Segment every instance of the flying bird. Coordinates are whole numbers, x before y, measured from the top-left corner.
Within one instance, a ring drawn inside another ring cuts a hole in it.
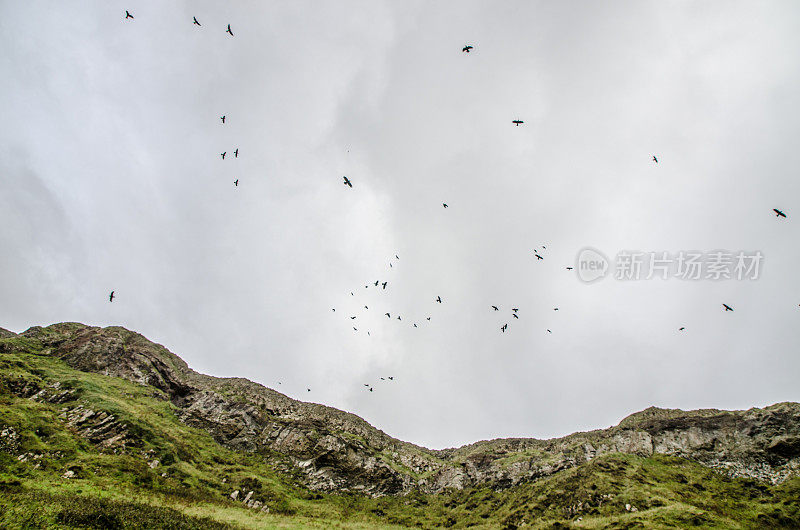
[[[470,52],[473,48],[473,46],[471,45],[466,45],[462,48],[462,52],[470,53]]]
[[[386,281],[381,284],[382,285],[382,289],[386,290],[386,286],[388,282],[389,281]]]
[[[387,313],[384,314],[389,318],[391,318],[390,313],[387,312]]]
[[[398,255],[394,256],[397,257],[395,258],[399,260],[399,256]]]
[[[560,309],[556,307],[555,309],[554,307],[554,311],[558,311]]]
[[[390,380],[392,380],[395,378],[392,376],[388,376],[389,381]]]
[[[654,155],[653,155],[652,159],[657,165],[658,161],[658,160],[656,156]]]
[[[238,148],[236,148],[234,152],[235,157],[238,158]]]
[[[126,10],[126,17],[125,17],[126,19],[131,18],[129,19],[134,19],[133,15],[130,14],[129,11]]]
[[[681,331],[685,330],[685,327],[681,327],[680,326],[679,331]]]
[[[335,308],[332,308],[332,311],[335,312]]]
[[[428,317],[425,319],[429,321],[432,319],[429,317]]]
[[[111,291],[111,292],[109,296],[109,301],[112,303],[115,295],[115,291]]]
[[[309,392],[312,390],[309,388],[307,388],[307,391]]]
[[[401,318],[398,314],[397,319],[400,320],[401,320]]]
[[[517,119],[515,120],[514,120],[511,122],[515,124],[515,126],[519,126],[520,124],[524,123],[524,121]]]
[[[233,35],[233,34],[231,30],[230,23],[229,25],[228,23],[226,32],[230,34],[232,37]]]
[[[379,285],[379,280],[375,282],[374,285],[377,286]]]
[[[573,270],[573,267],[566,267],[566,270]]]
[[[547,329],[548,334],[549,333],[552,333],[551,330]]]
[[[437,296],[436,302],[441,303],[442,303],[442,298],[441,300],[440,296]]]
[[[512,311],[516,313],[518,310],[518,308],[512,308]]]
[[[365,305],[364,308],[367,309],[368,309],[368,306]]]
[[[535,252],[534,254],[535,256],[538,260],[542,260],[543,258],[543,257],[539,255],[539,254]]]
[[[356,318],[356,316],[352,316],[349,318],[354,319]]]
[[[193,23],[196,25],[201,26],[201,25],[196,18],[197,17],[193,17]]]
[[[222,152],[224,153],[221,153],[221,156],[224,161],[225,155],[226,157],[226,152]]]
[[[371,386],[369,389],[370,392],[373,392],[373,388]]]
[[[493,305],[490,307],[496,311],[499,311],[499,308],[497,306]]]
[[[223,124],[225,123],[226,116],[224,115],[220,118]]]
[[[351,188],[353,187],[352,184],[349,179],[345,176],[343,177],[344,181],[344,185],[346,185],[350,187]]]
[[[443,203],[443,207],[446,208],[448,208],[448,205],[445,203]]]
[[[418,327],[416,323],[415,324],[414,322],[413,327],[417,328]]]
[[[724,306],[726,312],[727,311],[733,311],[733,309],[729,306],[728,305],[723,303],[722,305]]]
[[[239,178],[238,180],[237,178],[234,182],[235,186],[238,187]]]
[[[385,380],[385,378],[384,377],[380,377],[380,380]]]
[[[786,218],[786,215],[781,211],[777,209],[773,209],[774,212],[776,212],[776,217],[782,217]]]
[[[512,314],[513,318],[519,319],[517,318],[519,318],[517,314],[515,313]]]
[[[506,332],[505,331],[507,328],[507,323],[505,324],[500,328],[502,332]]]

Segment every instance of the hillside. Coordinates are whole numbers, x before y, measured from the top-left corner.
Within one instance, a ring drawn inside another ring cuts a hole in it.
[[[434,451],[392,438],[353,414],[293,399],[245,379],[217,378],[195,373],[179,357],[138,334],[119,327],[99,328],[66,322],[17,334],[0,329],[0,500],[4,526],[155,527],[274,526],[522,526],[577,525],[582,527],[694,525],[727,527],[800,526],[800,403],[786,403],[745,411],[648,409],[630,416],[614,427],[550,440],[504,439],[480,442],[455,449]]]

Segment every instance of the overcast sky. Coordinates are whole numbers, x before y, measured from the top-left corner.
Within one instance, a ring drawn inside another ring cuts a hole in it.
[[[436,449],[500,436],[550,437],[608,426],[645,407],[738,409],[800,399],[800,268],[800,5],[796,2],[406,2],[0,1],[0,326],[16,331],[63,321],[123,326],[163,344],[203,374],[246,377],[294,397],[354,412],[394,437]],[[619,251],[761,251],[765,259],[756,281],[617,280],[611,277],[588,285],[567,269],[587,245],[613,258]]]

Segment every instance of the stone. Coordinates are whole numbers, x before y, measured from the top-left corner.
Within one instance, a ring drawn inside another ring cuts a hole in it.
[[[253,491],[249,491],[243,500],[242,502],[245,504],[247,504],[254,492]]]
[[[230,494],[230,498],[235,501],[238,500],[239,492],[239,490],[235,490]]]
[[[155,469],[159,464],[160,463],[159,460],[155,459],[148,463],[149,468],[151,469]]]

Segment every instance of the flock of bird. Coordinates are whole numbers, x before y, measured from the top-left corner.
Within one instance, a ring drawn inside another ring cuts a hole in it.
[[[386,291],[389,280],[377,280],[366,284],[365,288],[373,287],[381,291]],[[537,261],[544,259],[544,253],[535,248],[533,254]],[[462,48],[462,52],[469,54],[476,48],[472,45],[467,44]],[[519,308],[511,308],[510,316],[514,319],[519,319]],[[343,184],[352,189],[354,184],[347,176],[343,176]],[[787,218],[786,214],[775,207],[773,210],[778,218]],[[349,320],[354,331],[360,331],[356,326],[352,326],[353,321],[357,320],[358,315],[349,315]],[[516,127],[525,124],[523,120],[517,118],[511,121]],[[508,322],[504,322],[499,328],[501,333],[505,333],[508,329]],[[374,385],[370,383],[364,383],[364,387],[371,393],[374,389]],[[125,20],[134,19],[133,15],[126,9],[125,14]],[[380,377],[381,381],[394,381],[394,376]],[[735,311],[730,305],[723,303],[724,311]],[[410,321],[413,328],[418,328],[418,322],[413,317]],[[111,290],[109,297],[109,302],[113,302],[115,297],[115,291]],[[495,312],[499,312],[501,307],[491,304],[490,309]],[[232,37],[234,36],[229,23],[225,31]],[[433,302],[443,304],[442,297],[437,295]],[[384,314],[389,320],[393,320],[391,311],[386,311]],[[203,26],[193,15],[193,24],[197,26]],[[234,158],[238,158],[239,152],[238,146],[233,151]],[[658,159],[656,155],[652,155],[652,163],[659,164]],[[402,315],[394,313],[396,321],[402,321]],[[223,125],[226,123],[226,115],[222,115],[220,119]],[[220,155],[224,161],[228,151],[223,151]],[[449,208],[448,204],[443,202],[441,206],[445,209]],[[424,321],[431,322],[431,316],[426,316]],[[235,187],[238,187],[239,179],[233,181]],[[566,270],[570,271],[574,268],[567,265]],[[683,332],[686,328],[682,326],[678,330]],[[547,246],[541,245],[542,250],[546,250]],[[366,330],[367,335],[371,336],[370,330]],[[364,310],[370,310],[365,303]],[[551,329],[546,329],[547,333],[552,333]],[[388,267],[393,268],[391,260]],[[351,290],[351,297],[356,295]],[[399,260],[399,256],[395,255],[395,259]],[[336,312],[336,308],[332,308],[332,312]],[[307,392],[311,392],[311,388],[307,388]],[[559,311],[558,306],[553,311]]]

